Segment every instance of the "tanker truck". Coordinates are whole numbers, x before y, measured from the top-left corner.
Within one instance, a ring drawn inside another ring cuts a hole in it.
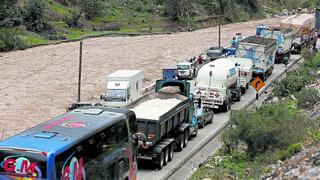
[[[233,62],[226,58],[221,58],[202,66],[200,70],[198,71],[198,75],[196,79],[195,94],[195,102],[198,103],[200,98],[202,103],[205,107],[213,109],[220,109],[226,113],[230,108],[233,100],[240,101],[241,97],[241,91],[239,75],[239,71]]]

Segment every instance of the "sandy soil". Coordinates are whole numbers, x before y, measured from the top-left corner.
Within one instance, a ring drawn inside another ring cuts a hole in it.
[[[25,50],[5,53],[0,53],[0,124],[0,131],[5,128],[5,136],[22,130],[61,114],[65,112],[66,107],[72,102],[76,100],[77,94],[78,61],[79,51],[79,42],[74,42],[55,45],[38,47]],[[161,76],[162,68],[173,67],[177,62],[197,55],[210,46],[218,45],[218,28],[214,27],[193,32],[186,32],[169,35],[146,36],[132,37],[107,37],[88,39],[83,42],[83,64],[82,99],[88,99],[91,97],[97,97],[104,92],[105,87],[106,75],[118,69],[139,69],[143,70],[146,81],[145,86],[152,83],[153,81]],[[226,25],[222,27],[222,39],[223,45],[227,45],[236,32],[241,32],[245,35],[253,35],[257,24],[263,23],[271,25],[275,25],[279,24],[279,19],[273,19]]]

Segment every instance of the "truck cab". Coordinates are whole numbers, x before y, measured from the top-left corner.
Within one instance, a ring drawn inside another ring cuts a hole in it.
[[[141,71],[139,70],[119,70],[107,76],[107,86],[106,90],[105,95],[101,95],[100,98],[101,99],[105,101],[105,105],[111,107],[124,107],[135,101],[142,96],[142,86],[143,76]]]
[[[182,62],[177,64],[177,71],[178,71],[177,75],[178,79],[193,79],[195,77],[196,73],[196,68],[194,63],[188,62]]]

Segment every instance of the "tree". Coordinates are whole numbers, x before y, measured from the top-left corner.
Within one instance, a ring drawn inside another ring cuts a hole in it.
[[[11,27],[20,25],[22,21],[21,11],[19,7],[17,5],[17,0],[3,0],[1,1],[0,10],[0,27]]]
[[[87,20],[88,19],[92,19],[94,17],[99,15],[103,13],[105,5],[105,2],[102,0],[81,0],[79,1],[80,7],[80,14],[84,13]]]

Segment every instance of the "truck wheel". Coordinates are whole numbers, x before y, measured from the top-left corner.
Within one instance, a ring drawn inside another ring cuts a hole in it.
[[[225,101],[221,107],[220,105],[221,110],[223,111],[221,112],[228,112],[229,107],[229,103],[227,100],[226,103]]]
[[[158,163],[157,161],[156,168],[159,170],[161,170],[164,164],[164,156],[165,156],[163,151],[162,150],[159,158],[158,159]]]
[[[213,122],[214,115],[213,113],[208,122],[211,123]]]
[[[169,152],[168,161],[170,162],[173,158],[173,151],[174,151],[173,147],[173,143],[172,143],[168,146]]]
[[[241,94],[245,94],[246,92],[246,87],[241,87]]]
[[[228,104],[228,110],[230,110],[232,105],[232,103],[231,99],[229,99]]]
[[[177,144],[177,151],[182,151],[182,150],[184,146],[184,134],[182,134],[181,136],[180,134],[179,142]]]
[[[169,161],[169,155],[170,151],[169,153],[170,150],[168,145],[164,150],[165,152],[164,161],[164,165],[168,165],[167,164]]]
[[[198,124],[195,128],[195,130],[193,134],[192,133],[192,137],[196,137],[198,133]]]
[[[241,100],[241,90],[238,94],[237,99],[236,97],[236,102],[240,102]]]
[[[184,134],[184,138],[183,147],[186,147],[188,143],[189,133],[187,129]]]
[[[204,120],[201,120],[199,127],[202,128],[204,128],[205,124]]]

